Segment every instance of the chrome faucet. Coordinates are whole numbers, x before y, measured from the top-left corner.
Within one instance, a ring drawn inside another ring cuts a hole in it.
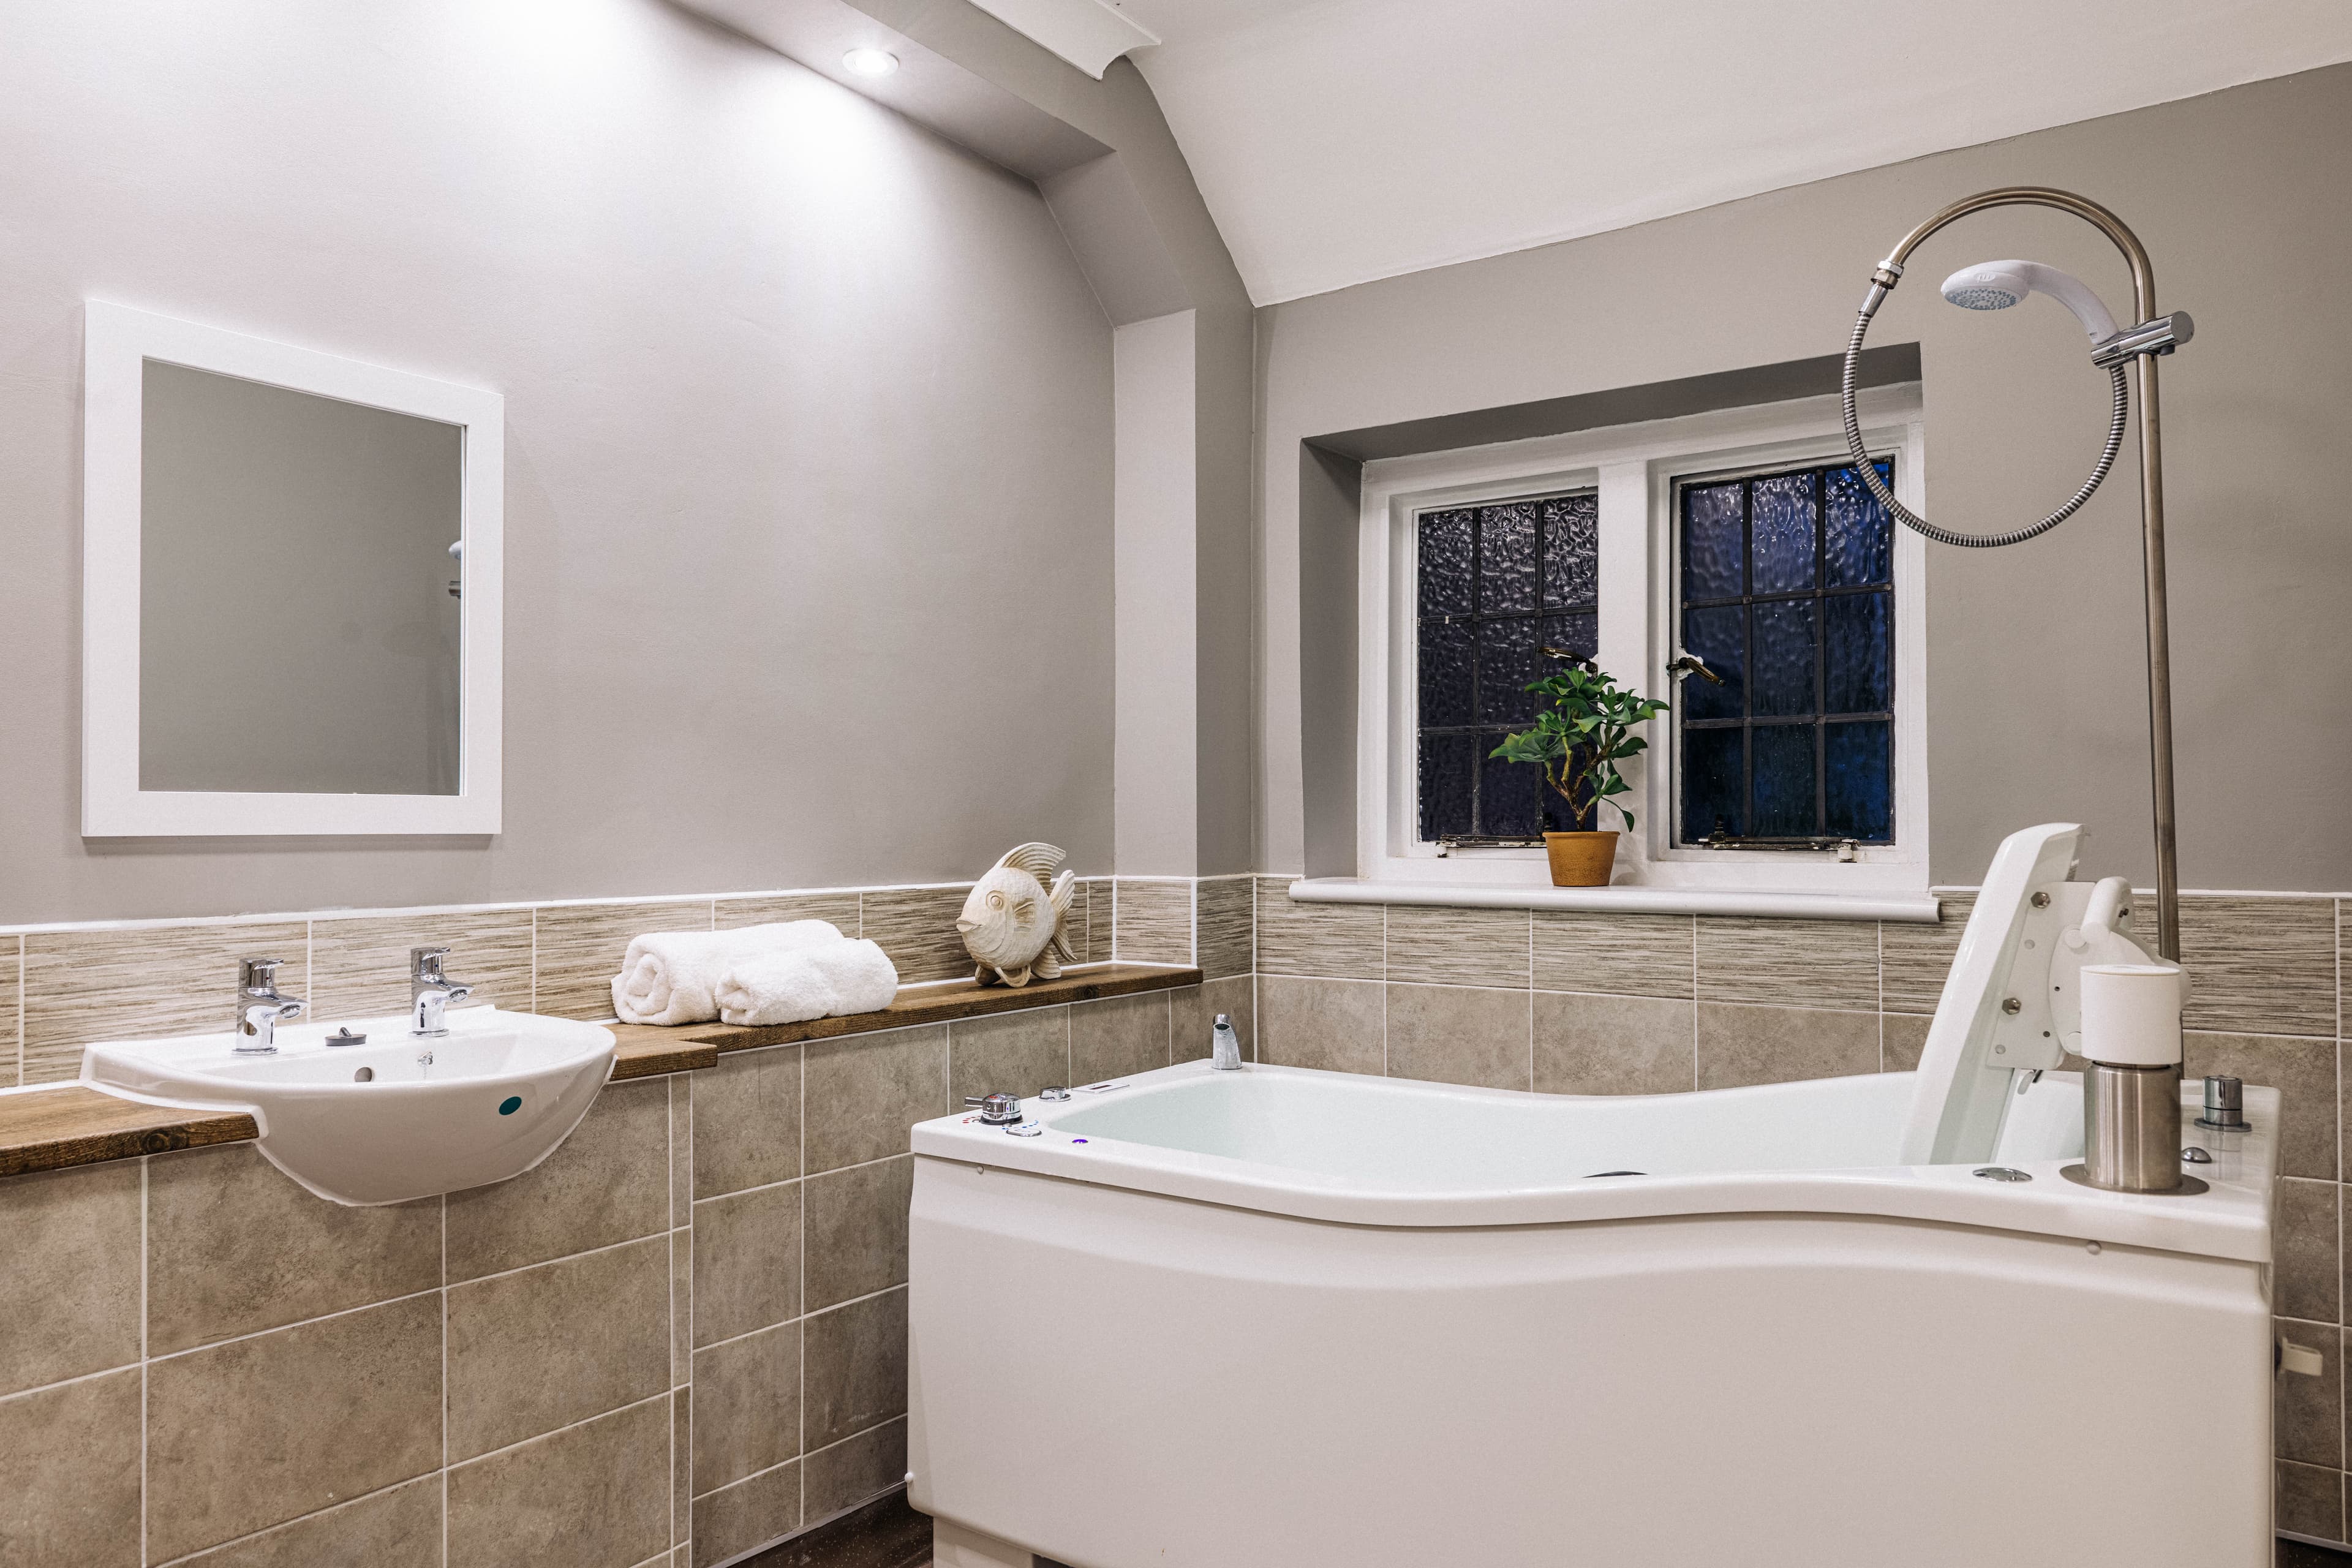
[[[450,1004],[463,1002],[472,994],[474,986],[451,980],[443,973],[443,961],[450,951],[447,947],[415,948],[411,951],[411,1036],[418,1037],[446,1037],[446,1010]]]
[[[277,1049],[274,1036],[277,1023],[299,1017],[308,1005],[302,1000],[284,997],[277,989],[276,975],[283,962],[275,958],[252,957],[240,960],[235,1031],[238,1037],[233,1050],[237,1054],[274,1054]]]
[[[1239,1039],[1228,1015],[1216,1015],[1213,1030],[1212,1068],[1215,1070],[1239,1070],[1243,1066]]]

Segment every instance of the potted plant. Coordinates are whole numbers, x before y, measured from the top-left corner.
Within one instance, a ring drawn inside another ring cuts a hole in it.
[[[1603,886],[1611,879],[1618,832],[1598,830],[1598,808],[1604,803],[1618,812],[1627,831],[1634,826],[1634,815],[1613,798],[1630,789],[1616,764],[1646,750],[1646,740],[1632,731],[1669,707],[1664,701],[1643,698],[1622,687],[1590,661],[1579,660],[1523,688],[1549,700],[1531,729],[1507,736],[1491,754],[1494,758],[1540,765],[1548,784],[1567,801],[1577,831],[1544,833],[1553,885],[1566,887]]]

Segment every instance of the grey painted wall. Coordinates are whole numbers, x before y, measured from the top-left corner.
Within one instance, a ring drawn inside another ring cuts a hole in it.
[[[1110,328],[1036,189],[769,52],[646,0],[489,6],[447,0],[366,8],[256,0],[227,8],[105,0],[83,6],[11,6],[0,71],[0,542],[11,595],[0,654],[0,922],[936,879],[973,874],[1022,837],[1052,838],[1085,870],[1111,868]],[[79,320],[84,298],[100,297],[501,391],[508,400],[506,830],[497,840],[87,845],[78,837]]]
[[[2352,454],[2340,435],[2352,394],[2352,308],[2334,286],[2352,248],[2352,194],[2340,167],[2352,115],[2352,67],[2339,67],[1783,191],[1615,233],[1350,289],[1263,310],[1261,858],[1267,871],[1297,871],[1315,857],[1304,811],[1302,692],[1319,704],[1338,687],[1312,571],[1330,531],[1302,522],[1300,443],[1315,436],[1808,358],[1842,348],[1872,266],[1909,226],[1948,200],[1997,184],[2055,184],[2105,203],[2137,228],[2153,254],[2161,306],[2194,313],[2199,335],[2163,371],[2183,878],[2189,887],[2334,890],[2352,887],[2352,844],[2339,805],[2352,761],[2352,642],[2340,630],[2352,575]],[[1931,548],[1927,579],[1932,859],[1938,882],[1974,882],[2002,834],[2037,820],[2076,819],[2094,828],[2090,868],[2151,879],[2137,473],[2128,458],[2084,512],[2042,540],[1997,552]],[[2041,515],[2075,488],[2105,427],[2105,387],[2063,309],[2045,300],[1989,318],[1951,310],[1934,289],[1946,271],[1976,259],[2024,255],[2078,271],[2117,307],[2130,299],[2122,262],[2095,233],[2055,214],[2011,211],[1974,218],[1930,240],[1874,329],[1874,342],[1920,342],[1927,411],[1928,516],[1948,527],[1993,531]]]

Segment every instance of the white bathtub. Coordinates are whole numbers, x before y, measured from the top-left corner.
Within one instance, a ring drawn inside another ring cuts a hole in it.
[[[2254,1130],[2200,1171],[2212,1190],[2192,1197],[2103,1194],[2061,1179],[2079,1146],[2079,1087],[2068,1074],[2000,1079],[1983,1153],[2032,1179],[1997,1183],[1969,1163],[1906,1163],[1906,1150],[1976,1090],[1991,1036],[1958,1020],[1921,1072],[1627,1100],[1549,1097],[1264,1067],[1221,1074],[1194,1062],[1033,1110],[1035,1137],[952,1117],[918,1126],[911,1232],[911,1500],[936,1518],[941,1568],[1055,1560],[1076,1568],[1417,1568],[1539,1563],[1617,1568],[2223,1568],[2268,1563],[2271,1454],[2270,1224],[2276,1094],[2249,1090]]]

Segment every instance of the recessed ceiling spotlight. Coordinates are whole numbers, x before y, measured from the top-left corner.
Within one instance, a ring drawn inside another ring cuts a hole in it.
[[[881,78],[896,73],[900,62],[896,56],[883,49],[868,47],[859,47],[849,51],[842,58],[845,68],[854,74],[869,78]]]

